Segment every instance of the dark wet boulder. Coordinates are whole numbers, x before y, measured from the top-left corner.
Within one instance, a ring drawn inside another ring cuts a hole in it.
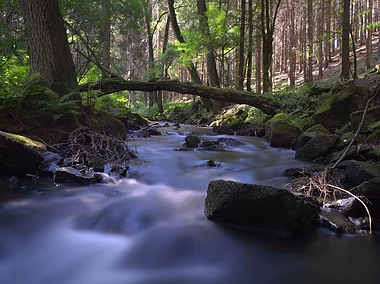
[[[245,144],[233,138],[219,138],[218,137],[217,142],[226,146],[228,146],[235,147],[244,145]]]
[[[343,168],[344,178],[342,179],[342,183],[350,187],[354,187],[359,185],[366,181],[370,180],[374,178],[380,178],[380,165],[376,163],[359,161],[355,160],[351,160],[349,161],[345,161],[341,163],[338,167]]]
[[[118,119],[105,112],[101,111],[97,111],[93,116],[89,123],[89,127],[93,132],[100,133],[104,133],[110,136],[117,138],[124,138],[126,133],[126,128],[124,124]]]
[[[217,180],[209,183],[205,203],[205,214],[208,219],[220,222],[246,226],[257,229],[269,231],[276,234],[298,234],[312,231],[317,227],[319,207],[317,201],[313,198],[309,198],[297,196],[286,190],[264,185],[246,184],[230,181]]]
[[[318,158],[323,157],[330,153],[331,150],[336,142],[339,136],[324,134],[320,134],[318,135],[317,135],[309,141],[303,146],[297,150],[295,154],[295,158],[304,161],[312,161]]]
[[[364,109],[367,101],[371,93],[369,89],[363,86],[359,86],[352,84],[341,84],[339,83],[332,89],[330,93],[324,94],[320,96],[319,105],[316,112],[313,116],[314,124],[321,124],[330,131],[333,131],[342,127],[350,121],[350,114],[353,112]]]
[[[166,123],[162,126],[165,127],[170,127],[169,123]]]
[[[234,132],[229,126],[225,125],[222,125],[218,126],[214,126],[212,131],[218,134],[224,135],[222,134],[230,135],[234,135]]]
[[[265,127],[265,135],[267,136],[270,146],[275,147],[281,147],[288,148],[292,146],[293,140],[297,138],[301,133],[301,129],[292,122],[289,115],[283,114],[278,114],[271,119],[266,122]]]
[[[39,166],[44,160],[44,153],[46,150],[46,146],[42,143],[33,140],[24,136],[9,133],[0,131],[0,173],[7,175],[20,175],[31,174],[35,175],[37,171]]]
[[[87,172],[83,171],[80,171],[74,168],[70,167],[59,167],[61,168],[57,168],[55,173],[54,182],[60,184],[75,184],[86,185],[90,184],[95,183],[94,172],[92,171]]]
[[[137,130],[141,128],[141,127],[145,127],[148,126],[149,122],[149,121],[142,117],[138,114],[130,112],[125,113],[127,114],[117,115],[116,118],[118,119],[124,124],[126,129],[129,130]]]
[[[362,183],[357,187],[356,187],[351,191],[356,195],[362,197],[362,196],[366,198],[369,201],[367,205],[370,211],[373,216],[380,216],[380,178],[378,177],[366,181]]]
[[[365,216],[367,215],[366,211],[363,205],[354,197],[349,197],[347,198],[339,199],[326,204],[324,206],[328,208],[333,208],[339,210],[340,213],[346,216],[354,217],[358,217]]]
[[[181,127],[179,123],[175,123],[171,126],[178,128],[182,128]]]
[[[149,128],[148,130],[149,134],[153,136],[157,136],[162,135],[161,132],[154,128]]]
[[[219,142],[215,141],[204,141],[198,146],[201,147],[206,147],[215,145],[219,145]]]
[[[200,148],[199,149],[199,150],[206,151],[215,151],[213,152],[221,151],[225,151],[225,149],[223,145],[219,145],[219,144],[217,145],[212,145]]]
[[[199,146],[197,145],[199,145],[201,141],[200,140],[197,136],[193,134],[190,134],[185,137],[185,146],[191,148],[195,148]]]
[[[354,223],[345,215],[337,209],[327,208],[322,208],[320,212],[321,225],[339,234],[343,233],[347,233],[352,234],[356,233],[359,231],[359,227]]]
[[[292,149],[296,151],[305,145],[311,140],[317,136],[322,134],[327,135],[332,135],[332,133],[326,129],[323,125],[319,124],[308,129],[299,135],[294,141],[292,147]]]
[[[361,130],[361,133],[366,133],[370,132],[369,126],[380,120],[380,106],[376,106],[376,107],[369,108],[366,113]],[[351,125],[350,128],[352,131],[356,131],[361,121],[363,114],[363,110],[362,110],[351,113],[350,117],[350,121]]]

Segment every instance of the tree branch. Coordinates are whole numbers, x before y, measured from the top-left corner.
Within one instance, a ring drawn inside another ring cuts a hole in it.
[[[170,91],[185,94],[196,95],[204,98],[213,99],[218,101],[229,102],[240,104],[245,104],[253,106],[261,110],[265,113],[271,115],[275,115],[280,107],[278,103],[268,97],[254,93],[225,88],[225,89],[210,87],[190,82],[181,82],[177,80],[169,80],[147,81],[149,82],[140,81],[114,80],[110,79],[111,80],[105,80],[80,86],[80,91],[84,92],[90,90],[99,90],[103,93],[97,96],[101,96],[125,90],[132,91],[144,91],[148,92],[159,91]]]

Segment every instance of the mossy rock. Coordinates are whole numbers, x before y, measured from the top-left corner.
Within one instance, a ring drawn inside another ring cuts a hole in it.
[[[324,156],[328,155],[333,148],[338,138],[339,137],[334,135],[328,134],[322,134],[317,134],[317,135],[296,151],[295,158],[304,161],[312,161]]]
[[[0,131],[0,171],[2,174],[13,175],[36,174],[38,167],[44,159],[43,154],[46,150],[46,146],[42,143],[33,140],[24,136],[9,133]]]
[[[349,122],[351,113],[365,108],[366,103],[370,96],[370,90],[363,86],[359,86],[352,84],[337,84],[328,94],[324,94],[320,97],[319,106],[313,116],[314,124],[321,124],[330,131],[333,131],[342,127]]]
[[[124,138],[126,133],[126,129],[123,123],[118,119],[105,112],[101,111],[97,111],[93,116],[89,123],[89,128],[94,132],[103,132],[107,134],[116,138]]]
[[[299,135],[299,136],[294,142],[292,146],[293,150],[297,150],[296,151],[302,147],[308,142],[312,139],[316,137],[318,135],[324,134],[327,135],[332,135],[332,133],[325,128],[322,124],[318,124],[308,129]]]
[[[343,183],[352,187],[358,186],[364,182],[374,178],[380,178],[380,165],[377,163],[359,161],[353,160],[349,160],[351,161],[346,161],[342,162],[340,166],[345,166],[345,172],[344,170],[345,178],[343,179]]]
[[[286,114],[277,114],[271,119],[266,122],[265,127],[265,135],[267,136],[270,146],[275,147],[281,147],[288,148],[292,146],[293,140],[299,136],[301,132],[300,128],[293,123],[290,116]]]
[[[371,132],[371,125],[372,125],[377,122],[380,121],[380,106],[376,106],[368,109],[365,117],[363,125],[361,129],[361,133],[367,133]],[[359,125],[363,115],[363,110],[360,111],[352,112],[350,116],[351,124],[350,128],[355,132]],[[380,122],[379,125],[380,127]]]

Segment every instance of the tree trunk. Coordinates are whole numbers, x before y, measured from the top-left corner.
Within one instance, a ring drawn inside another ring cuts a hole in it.
[[[253,54],[253,27],[254,29],[253,22],[253,0],[248,0],[248,40],[247,61],[247,77],[246,75],[247,81],[247,91],[251,91],[252,90],[251,83],[252,76]]]
[[[241,0],[240,26],[239,33],[239,45],[238,56],[236,85],[236,89],[241,90],[243,90],[244,78],[244,70],[245,62],[244,57],[245,35],[245,24],[246,4],[246,0]]]
[[[104,80],[99,82],[83,85],[80,89],[81,91],[96,90],[101,90],[104,95],[124,90],[134,91],[138,90],[148,92],[163,90],[175,92],[182,94],[190,94],[225,102],[230,102],[240,104],[247,104],[261,109],[264,113],[272,115],[276,114],[280,106],[277,102],[267,96],[255,94],[251,92],[247,92],[228,88],[226,89],[210,87],[190,82],[181,82],[177,80],[148,81],[150,82],[142,81],[112,80]]]
[[[308,58],[307,74],[308,72],[307,78],[308,78],[307,82],[313,82],[313,39],[314,41],[313,34],[313,0],[308,0],[307,3],[308,24],[308,30],[307,28],[308,38],[307,56]]]
[[[216,61],[214,53],[214,49],[211,38],[210,33],[208,18],[206,14],[207,9],[205,0],[197,0],[197,6],[199,18],[200,26],[200,30],[206,42],[207,51],[206,57],[207,73],[210,85],[210,86],[215,87],[220,87],[220,83],[218,74],[217,70]],[[219,102],[213,101],[212,104],[213,104],[212,109],[215,113],[222,109],[223,104]]]
[[[373,0],[367,0],[367,5],[368,13],[366,14],[367,22],[366,20],[367,28],[366,48],[366,68],[369,69],[371,68],[371,64],[372,44],[372,16],[373,10],[372,12],[373,6]]]
[[[262,77],[261,70],[262,57],[261,54],[262,48],[261,35],[259,29],[257,29],[256,40],[256,82],[255,81],[256,88],[256,92],[259,94],[261,94],[261,82]]]
[[[323,39],[325,31],[324,30],[324,19],[325,15],[324,10],[324,0],[320,0],[319,3],[319,15],[317,23],[318,23],[318,76],[320,79],[323,75]]]
[[[110,0],[102,0],[103,21],[103,36],[102,34],[103,40],[103,60],[102,64],[105,68],[110,69],[111,61],[110,51],[111,49],[111,21],[110,4]]]
[[[289,49],[289,55],[288,76],[288,83],[291,87],[295,86],[295,66],[296,62],[295,45],[295,25],[294,4],[294,0],[291,0],[290,6],[290,15],[289,40],[290,44]]]
[[[20,5],[22,10],[27,38],[28,50],[30,58],[31,72],[40,74],[41,81],[51,89],[61,95],[68,94],[78,87],[76,76],[75,67],[70,50],[65,29],[63,20],[59,8],[58,0],[20,0]]]
[[[343,15],[342,26],[343,30],[342,35],[342,54],[341,52],[342,60],[342,67],[341,72],[342,80],[345,81],[349,80],[350,65],[349,60],[349,36],[350,14],[350,0],[343,0]]]

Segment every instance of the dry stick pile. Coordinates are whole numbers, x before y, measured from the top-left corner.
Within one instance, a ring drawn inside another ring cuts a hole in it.
[[[85,164],[89,156],[95,156],[101,159],[111,168],[121,166],[125,166],[128,161],[137,157],[134,151],[130,150],[126,141],[109,136],[105,134],[92,132],[86,128],[80,128],[70,133],[69,138],[66,142],[55,145],[56,148],[60,149],[63,154],[70,157],[73,163]]]

